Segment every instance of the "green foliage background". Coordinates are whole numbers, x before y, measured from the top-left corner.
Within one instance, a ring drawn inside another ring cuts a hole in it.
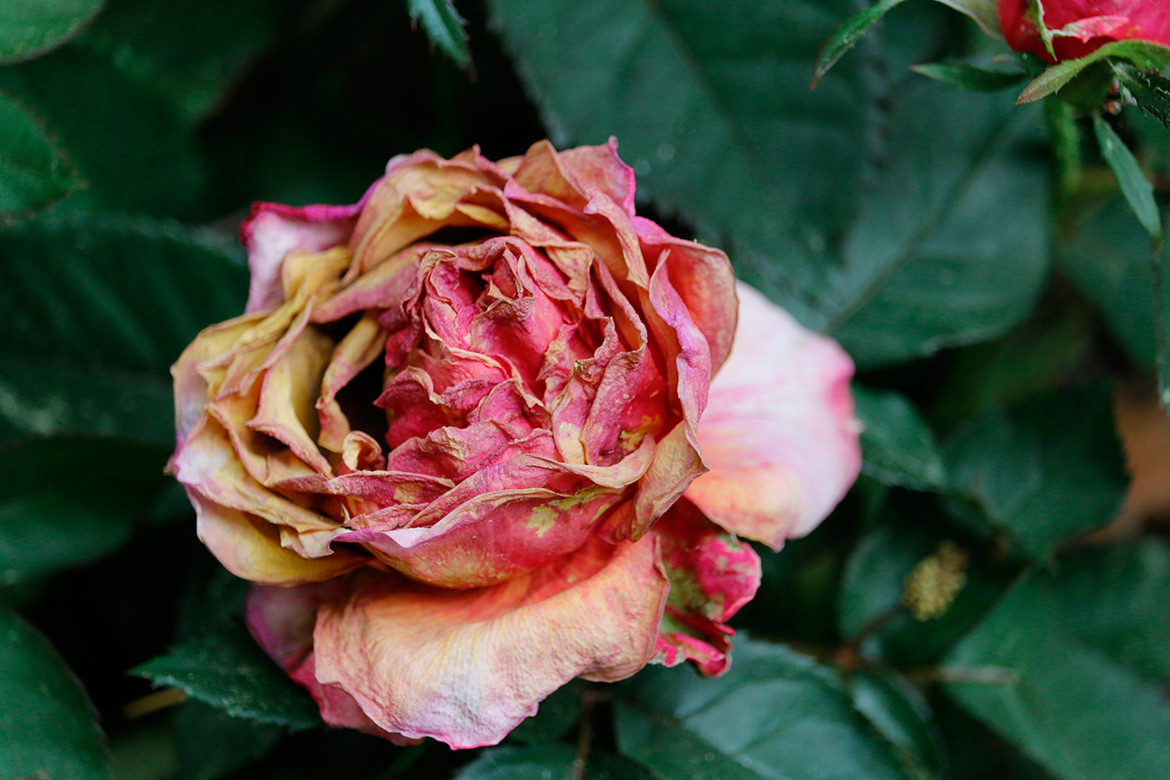
[[[0,20],[0,780],[394,778],[748,780],[792,778],[1099,780],[1170,777],[1170,552],[1159,517],[1115,523],[1129,482],[1114,423],[1114,386],[1151,387],[1167,331],[1157,249],[1123,198],[1086,117],[1014,103],[1015,92],[973,93],[937,79],[971,82],[967,63],[1000,50],[961,15],[927,2],[900,4],[811,91],[812,65],[823,42],[863,5],[855,0],[462,0],[277,0],[3,0]],[[392,155],[427,146],[448,155],[478,143],[490,158],[517,154],[546,134],[559,145],[602,142],[612,134],[639,175],[640,207],[680,232],[726,248],[742,276],[854,355],[865,464],[858,486],[814,534],[764,558],[765,585],[740,616],[732,671],[708,681],[685,669],[650,668],[622,685],[568,685],[499,747],[455,754],[435,743],[406,748],[323,727],[308,696],[284,678],[247,636],[239,619],[243,588],[199,546],[184,495],[161,474],[173,440],[168,366],[199,328],[241,311],[247,277],[233,233],[253,200],[352,203]],[[1170,170],[1170,132],[1129,107],[1095,132],[1131,148],[1164,213]],[[942,600],[930,618],[907,606],[908,576],[916,594]],[[929,580],[943,549],[960,563]]]

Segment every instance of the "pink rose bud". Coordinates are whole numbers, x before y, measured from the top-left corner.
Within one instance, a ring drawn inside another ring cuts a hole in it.
[[[731,632],[725,622],[756,593],[761,565],[747,538],[775,547],[814,528],[858,475],[860,456],[848,385],[853,365],[833,341],[806,331],[758,293],[736,282],[724,253],[671,235],[634,212],[634,175],[609,145],[558,152],[542,141],[521,157],[489,162],[474,148],[447,161],[427,151],[396,158],[357,205],[295,208],[259,203],[241,230],[253,275],[246,314],[202,332],[174,365],[179,443],[169,466],[196,506],[199,537],[231,572],[255,582],[245,616],[255,637],[290,676],[313,692],[326,722],[405,741],[431,736],[457,748],[497,743],[549,694],[576,676],[607,682],[631,676],[646,664],[691,661],[709,675],[727,668]]]
[[[998,0],[1000,28],[1007,44],[1016,51],[1029,52],[1051,62],[1081,58],[1110,42],[1124,40],[1142,40],[1170,47],[1170,3],[1165,0],[1040,0],[1044,13],[1044,25],[1053,35],[1052,43],[1056,59],[1048,52],[1040,35],[1037,21],[1030,9],[1030,0]]]

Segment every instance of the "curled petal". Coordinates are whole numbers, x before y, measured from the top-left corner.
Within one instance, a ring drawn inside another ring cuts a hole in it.
[[[697,478],[684,494],[714,522],[735,534],[779,548],[785,539],[806,535],[831,511],[855,480],[860,469],[859,427],[855,419],[848,383],[854,369],[848,356],[830,339],[803,329],[789,315],[742,282],[737,288],[740,301],[739,324],[732,353],[710,387],[707,410],[699,424],[698,434],[702,455],[710,471]]]
[[[345,243],[353,229],[357,216],[369,195],[369,191],[357,204],[337,206],[327,205],[312,205],[298,208],[274,203],[253,203],[250,217],[241,225],[240,237],[247,251],[251,280],[246,311],[251,312],[276,306],[283,300],[280,277],[282,261],[290,252],[315,253]]]
[[[722,674],[729,665],[730,637],[734,632],[725,624],[739,609],[753,598],[760,584],[761,572],[760,560],[750,546],[712,524],[686,499],[678,502],[656,525],[653,533],[660,537],[663,565],[672,586],[657,643],[655,661],[671,667],[688,660],[695,663],[704,675]]]
[[[639,670],[652,656],[668,585],[657,560],[657,540],[654,536],[614,547],[596,539],[556,564],[493,587],[464,591],[439,589],[396,578],[376,578],[356,583],[349,600],[328,602],[319,611],[314,637],[316,676],[320,684],[340,686],[356,700],[364,714],[384,730],[410,738],[434,737],[456,748],[495,744],[523,719],[534,714],[541,700],[575,676],[606,681],[621,679]]]
[[[187,490],[197,515],[197,536],[230,572],[239,577],[259,583],[282,585],[323,581],[351,571],[363,565],[365,559],[339,550],[326,557],[308,558],[282,546],[280,534],[273,526],[253,518],[241,511],[222,506],[201,496],[195,490]]]

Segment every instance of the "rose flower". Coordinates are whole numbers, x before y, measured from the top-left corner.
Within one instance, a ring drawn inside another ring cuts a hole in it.
[[[1038,23],[1030,8],[1030,0],[998,0],[997,4],[1001,31],[1007,44],[1016,51],[1029,52],[1050,62],[1076,59],[1087,55],[1109,42],[1125,40],[1141,40],[1170,47],[1170,3],[1163,0],[1041,0],[1044,26],[1054,35],[1052,42],[1055,58],[1047,51],[1039,30]]]
[[[848,383],[853,365],[834,342],[803,330],[756,291],[736,283],[724,253],[672,236],[634,211],[634,175],[610,145],[560,151],[538,142],[524,156],[491,163],[474,148],[448,161],[426,151],[392,159],[384,175],[354,207],[257,205],[241,230],[253,276],[245,315],[205,329],[175,363],[178,445],[169,467],[196,507],[199,537],[230,572],[254,582],[246,607],[248,628],[271,656],[316,698],[325,722],[403,740],[433,737],[458,748],[497,743],[552,691],[577,676],[606,682],[628,677],[648,663],[693,662],[708,675],[727,668],[731,632],[724,622],[755,595],[760,559],[742,537],[775,547],[816,527],[856,478],[860,457]]]

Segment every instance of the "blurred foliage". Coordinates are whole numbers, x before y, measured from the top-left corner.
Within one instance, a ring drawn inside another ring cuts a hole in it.
[[[382,778],[686,780],[831,777],[1079,780],[1170,777],[1169,555],[1165,525],[1141,516],[1114,522],[1127,487],[1126,463],[1147,482],[1170,479],[1170,434],[1137,452],[1115,436],[1113,382],[1151,388],[1170,363],[1170,277],[1157,236],[1170,190],[1170,143],[1157,77],[1133,60],[1102,70],[1070,67],[1032,82],[1030,96],[1067,83],[1079,102],[1045,113],[1013,102],[1022,77],[1039,72],[1025,60],[989,73],[973,58],[1004,49],[940,3],[883,3],[861,20],[870,32],[823,50],[843,59],[810,91],[814,62],[835,29],[867,6],[857,0],[570,2],[566,0],[183,0],[13,1],[0,6],[0,690],[0,776],[138,780],[325,777]],[[835,335],[855,358],[865,464],[861,481],[820,529],[778,553],[762,550],[765,578],[758,597],[738,615],[734,663],[727,676],[705,681],[688,670],[652,668],[615,687],[575,682],[553,696],[501,746],[457,754],[431,743],[406,748],[321,726],[308,699],[248,639],[240,622],[243,588],[201,549],[184,496],[161,475],[174,433],[167,367],[200,328],[240,312],[248,280],[234,234],[251,201],[353,202],[392,155],[426,146],[448,155],[478,143],[489,158],[517,154],[546,134],[563,146],[616,138],[639,178],[639,207],[676,230],[727,247],[739,272],[809,326]],[[1104,112],[1088,81],[1102,74],[1143,97],[1146,115],[1116,92]]]

